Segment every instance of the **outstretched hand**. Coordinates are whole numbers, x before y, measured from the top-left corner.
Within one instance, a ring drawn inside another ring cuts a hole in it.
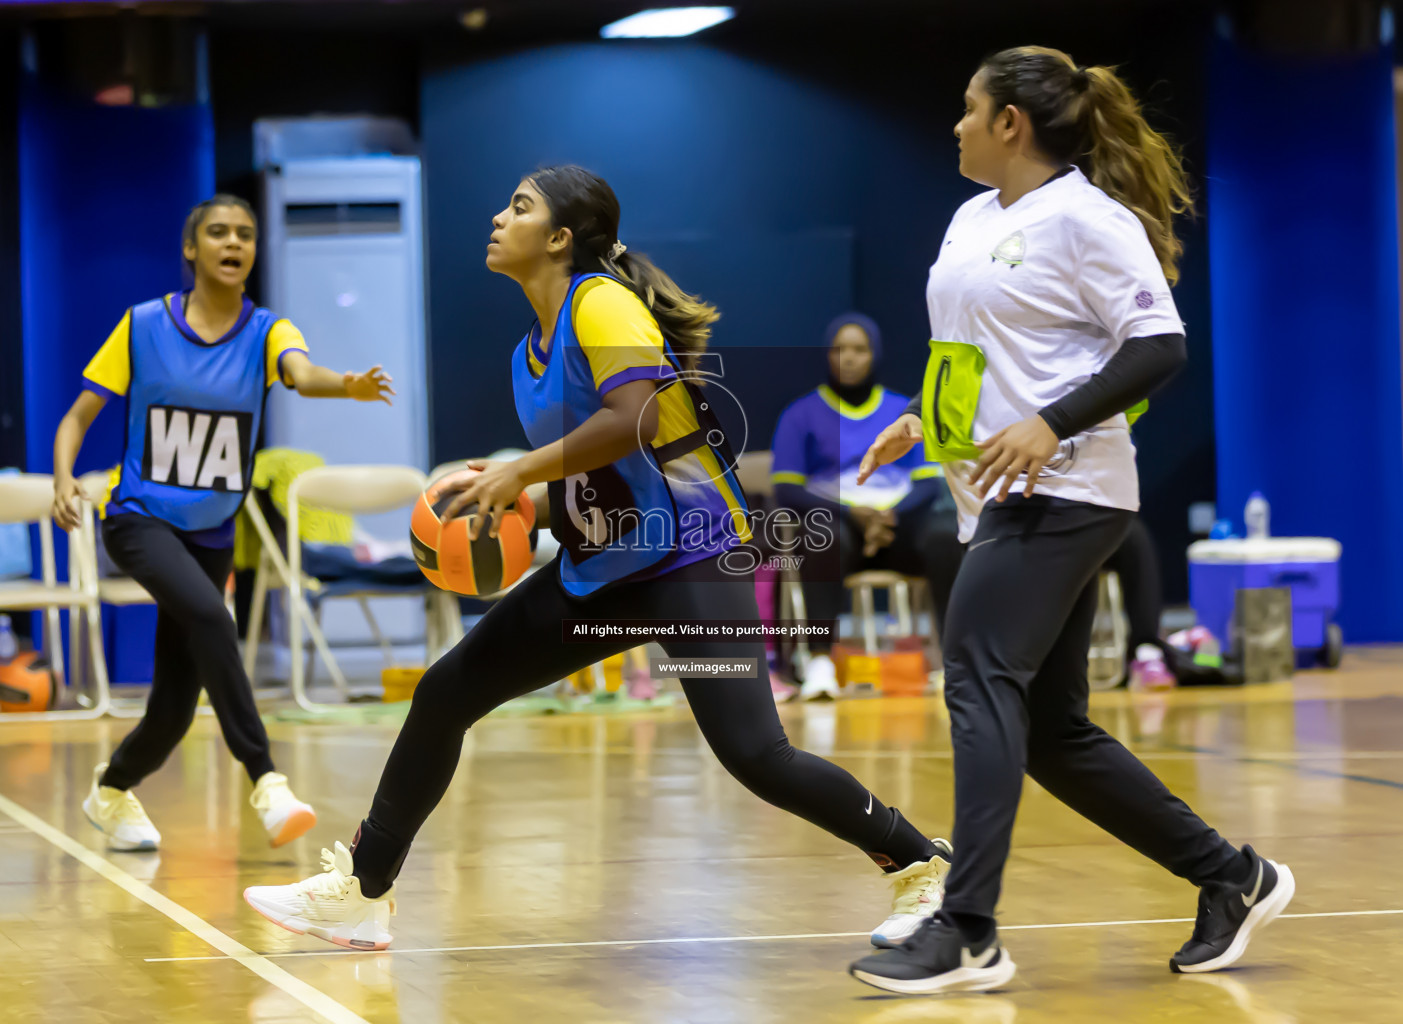
[[[861,462],[856,482],[861,486],[879,467],[896,461],[908,453],[915,444],[922,439],[922,426],[920,418],[907,412],[882,431],[874,441]]]
[[[1040,415],[1036,414],[1000,431],[990,438],[976,444],[983,452],[970,479],[971,486],[977,487],[981,500],[1002,480],[1002,485],[995,499],[1004,502],[1019,474],[1027,473],[1024,496],[1032,496],[1041,470],[1059,449],[1059,438]]]
[[[502,518],[511,504],[515,502],[526,486],[519,469],[514,462],[468,461],[467,468],[479,471],[477,475],[465,480],[455,481],[443,487],[442,494],[457,493],[440,518],[445,524],[475,502],[479,510],[470,523],[468,531],[470,540],[477,540],[486,514],[491,519],[490,538],[497,538]]]
[[[382,366],[378,365],[362,373],[345,372],[344,378],[347,396],[358,401],[383,401],[387,404],[392,404],[390,396],[397,394],[391,386],[392,378],[382,370]]]

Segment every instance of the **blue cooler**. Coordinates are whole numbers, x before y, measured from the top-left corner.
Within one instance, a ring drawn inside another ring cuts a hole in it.
[[[1300,660],[1318,660],[1333,668],[1339,664],[1343,645],[1342,631],[1332,620],[1339,605],[1339,562],[1342,548],[1338,541],[1327,538],[1261,538],[1198,541],[1188,548],[1190,599],[1199,623],[1209,629],[1227,648],[1236,590],[1287,586],[1291,590],[1293,642]]]

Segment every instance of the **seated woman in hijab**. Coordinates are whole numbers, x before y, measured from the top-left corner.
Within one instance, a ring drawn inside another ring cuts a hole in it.
[[[955,508],[938,464],[926,462],[920,445],[899,461],[881,468],[864,486],[855,484],[859,464],[878,433],[904,411],[910,397],[888,390],[874,381],[882,350],[881,331],[871,318],[853,311],[836,318],[826,330],[828,381],[791,403],[779,417],[772,446],[776,507],[792,509],[804,521],[815,524],[814,511],[826,509],[833,542],[824,544],[825,529],[805,529],[806,543],[794,553],[803,556],[800,568],[807,615],[812,621],[835,620],[842,607],[844,577],[866,569],[887,569],[927,579],[932,594],[938,628],[942,628],[950,591],[964,550],[957,540]],[[811,656],[799,695],[807,700],[836,697],[838,689],[829,643],[809,641]]]

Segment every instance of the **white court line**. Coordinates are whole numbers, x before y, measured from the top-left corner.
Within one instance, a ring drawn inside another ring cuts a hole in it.
[[[0,810],[20,825],[64,852],[221,952],[224,956],[191,959],[232,959],[299,1002],[331,1024],[369,1024],[365,1020],[329,996],[294,976],[238,942],[193,913],[140,881],[4,796],[0,795]]]
[[[1235,760],[1245,757],[1261,760],[1302,761],[1403,760],[1403,751],[1308,751],[1255,753],[1249,750],[1235,751],[1210,751],[1131,752],[1141,761],[1172,761]],[[582,755],[637,756],[637,748],[626,745],[612,745],[607,747],[503,748],[480,746],[465,755],[471,757],[490,755]],[[841,750],[811,751],[824,757],[861,758],[901,758],[951,760],[951,751]],[[393,737],[387,733],[383,737],[319,734],[306,734],[298,740],[327,745],[355,746],[388,749],[393,743]],[[650,756],[684,756],[698,754],[699,747],[664,747],[651,749]]]
[[[471,946],[392,949],[381,951],[375,955],[400,954],[515,951],[545,949],[633,946],[661,944],[702,944],[848,938],[868,937],[869,932],[845,932],[841,933],[810,933],[668,938]],[[1195,918],[1172,918],[1056,923],[1001,926],[999,931],[1040,930],[1194,923]],[[1281,914],[1276,920],[1403,915],[1403,909]],[[346,956],[346,950],[314,950],[267,954],[270,958]],[[223,957],[204,956],[200,957],[148,958],[144,962],[157,963],[219,960]]]

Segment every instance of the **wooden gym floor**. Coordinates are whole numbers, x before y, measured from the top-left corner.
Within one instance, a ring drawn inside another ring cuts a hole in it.
[[[844,973],[888,908],[884,882],[861,854],[752,798],[719,769],[683,708],[607,716],[491,717],[474,730],[450,794],[424,830],[402,876],[391,952],[354,954],[274,929],[241,901],[246,884],[291,881],[318,870],[319,848],[350,837],[371,796],[394,726],[271,724],[278,763],[322,817],[311,837],[272,852],[246,802],[249,788],[205,715],[170,763],[139,790],[165,841],[160,854],[107,854],[79,810],[92,772],[131,723],[0,723],[0,1020],[46,1022],[502,1022],[1013,1022],[1398,1022],[1403,991],[1403,649],[1352,649],[1342,670],[1244,690],[1097,696],[1094,714],[1224,834],[1292,865],[1300,888],[1288,915],[1263,932],[1237,970],[1198,978],[1171,975],[1165,961],[1190,932],[1195,893],[1027,784],[1001,911],[1005,942],[1021,971],[1006,994],[937,999],[887,997]],[[932,833],[948,828],[951,784],[947,725],[938,699],[854,701],[783,709],[794,742],[836,759]]]

